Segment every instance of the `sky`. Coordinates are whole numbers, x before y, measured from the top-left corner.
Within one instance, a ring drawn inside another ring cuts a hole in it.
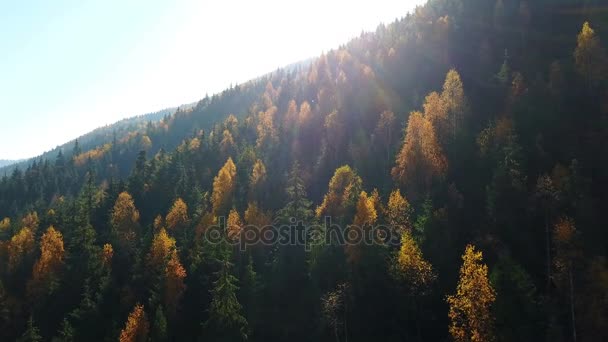
[[[197,101],[206,95],[217,93],[233,84],[242,83],[291,63],[319,55],[346,42],[364,31],[372,31],[381,23],[389,23],[405,15],[424,0],[194,0],[97,0],[21,0],[0,2],[0,159],[17,159],[33,157],[101,126],[129,117]]]

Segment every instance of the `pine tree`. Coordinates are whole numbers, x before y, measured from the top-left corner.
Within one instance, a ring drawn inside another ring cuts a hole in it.
[[[277,221],[280,223],[289,223],[291,218],[293,218],[299,221],[307,222],[313,218],[314,214],[311,208],[312,202],[307,199],[307,194],[305,185],[301,175],[301,169],[299,164],[296,160],[292,166],[291,170],[288,177],[287,186],[285,190],[287,197],[287,202],[284,207],[277,212]]]
[[[31,315],[28,321],[26,330],[17,341],[20,342],[39,342],[43,340],[42,336],[40,336],[40,333],[38,328],[34,323],[33,317]]]
[[[211,291],[212,297],[212,301],[209,310],[209,317],[203,326],[206,332],[217,341],[246,341],[249,334],[247,320],[243,317],[241,304],[238,301],[236,294],[238,290],[237,282],[237,278],[231,274],[232,265],[228,260],[221,261],[220,269],[216,274],[217,278]]]
[[[159,305],[156,309],[154,323],[152,327],[151,337],[152,341],[158,342],[167,341],[168,337],[167,330],[167,321],[163,312],[162,306]]]

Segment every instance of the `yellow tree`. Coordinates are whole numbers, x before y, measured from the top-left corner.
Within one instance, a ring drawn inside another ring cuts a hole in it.
[[[405,140],[402,148],[396,159],[396,165],[391,172],[394,180],[407,188],[411,195],[416,196],[420,190],[428,190],[434,180],[443,178],[447,168],[447,161],[439,144],[436,137],[434,128],[431,122],[424,117],[420,112],[414,112],[410,114],[406,131]]]
[[[436,276],[430,263],[424,259],[418,246],[408,230],[404,230],[401,237],[401,246],[397,256],[395,268],[396,273],[399,279],[407,284],[408,289],[414,294],[419,294],[435,280]]]
[[[233,208],[229,213],[226,224],[227,234],[228,238],[232,240],[236,240],[239,236],[241,232],[243,225],[240,216],[237,211]]]
[[[20,265],[23,260],[33,252],[34,248],[34,236],[32,231],[28,228],[23,228],[12,237],[8,245],[8,267],[9,271],[13,271]]]
[[[33,269],[32,278],[29,289],[32,294],[39,294],[46,289],[52,292],[58,278],[58,274],[63,266],[65,253],[62,234],[51,225],[41,237],[40,246],[41,255],[34,265]]]
[[[236,185],[236,167],[231,158],[230,157],[219,171],[213,182],[212,202],[213,212],[216,215],[221,215],[225,213],[230,206]]]
[[[171,255],[165,267],[165,287],[164,300],[165,306],[169,314],[173,316],[176,312],[178,304],[186,288],[184,281],[187,274],[185,269],[182,265],[176,252],[174,251]]]
[[[31,229],[33,231],[31,232],[36,232],[39,226],[39,218],[37,212],[33,211],[24,216],[22,220],[22,227],[26,227]]]
[[[151,245],[150,250],[147,256],[147,262],[149,267],[153,269],[163,269],[166,262],[171,254],[175,252],[176,247],[176,243],[174,239],[168,235],[166,230],[163,228],[155,235]]]
[[[133,199],[127,191],[120,193],[116,201],[111,214],[111,222],[113,233],[118,239],[120,243],[128,245],[134,242],[137,236],[137,232],[139,227],[139,213],[135,206]]]
[[[464,93],[463,83],[459,74],[455,69],[450,69],[446,76],[441,97],[446,108],[453,136],[454,137],[462,125],[467,109],[467,100]]]
[[[107,268],[111,267],[112,260],[114,253],[112,245],[108,243],[107,243],[103,245],[102,254],[102,265]]]
[[[362,227],[365,225],[373,225],[376,221],[377,217],[377,213],[375,207],[373,198],[366,193],[365,191],[361,191],[356,207],[356,212],[353,224]]]
[[[488,280],[488,269],[486,265],[482,263],[482,251],[476,251],[474,246],[467,245],[464,255],[462,256],[463,264],[460,269],[460,277],[455,295],[450,295],[446,298],[449,305],[449,311],[448,315],[450,320],[449,331],[456,342],[486,342],[494,340],[493,331],[493,317],[490,310],[492,304],[496,298],[495,292]]]
[[[185,290],[184,280],[186,276],[186,272],[179,259],[177,252],[175,239],[169,236],[165,229],[161,229],[155,236],[149,252],[147,256],[147,263],[150,270],[156,274],[162,275],[164,292],[163,299],[167,311],[172,315],[176,312],[177,306],[182,295]]]
[[[400,190],[396,189],[391,192],[388,202],[386,212],[387,220],[396,233],[404,229],[411,229],[411,215],[413,211],[410,204],[407,199],[402,196]]]
[[[258,205],[254,202],[250,202],[244,214],[244,220],[247,225],[251,225],[259,228],[260,229],[272,223],[272,218],[271,214],[260,209]]]
[[[157,215],[154,220],[153,225],[155,232],[160,230],[160,229],[164,227],[165,223],[165,222],[162,216],[161,215]]]
[[[236,151],[236,145],[233,137],[229,130],[225,129],[222,135],[222,139],[220,143],[220,152],[223,157],[229,157],[233,155]]]
[[[435,128],[436,132],[442,136],[448,136],[450,132],[449,131],[450,124],[448,118],[448,109],[441,95],[436,92],[432,92],[426,96],[425,101],[423,105],[424,111],[424,117],[430,121]]]
[[[188,209],[187,205],[181,198],[177,198],[172,206],[172,207],[166,217],[166,222],[167,228],[173,231],[181,230],[185,229],[188,225],[190,221],[188,214]]]
[[[362,184],[361,178],[347,165],[339,167],[335,172],[329,183],[328,190],[320,206],[316,208],[316,216],[319,218],[323,216],[343,217],[352,207],[359,196]]]
[[[139,304],[136,304],[133,310],[129,315],[126,323],[120,334],[119,339],[120,342],[146,342],[148,337],[149,329],[149,323],[143,305]]]
[[[351,229],[358,229],[363,235],[367,230],[367,229],[377,221],[377,214],[373,197],[369,196],[365,191],[361,191],[356,206],[356,212]],[[361,249],[361,245],[357,243],[358,244],[346,244],[346,250],[347,260],[351,263],[357,263],[360,261],[362,252]]]
[[[267,146],[272,146],[277,140],[277,134],[276,130],[274,126],[274,119],[277,109],[274,105],[264,112],[260,112],[258,116],[258,120],[257,131],[258,136],[256,142],[257,149],[261,149]]]
[[[574,52],[574,56],[578,72],[586,79],[589,85],[602,80],[605,78],[607,69],[606,64],[607,63],[606,54],[600,42],[599,38],[591,27],[589,22],[585,22],[577,38],[577,46]]]
[[[10,218],[6,217],[1,221],[0,222],[0,232],[4,232],[8,230],[9,229],[11,225],[11,221]]]
[[[249,191],[250,191],[249,195],[250,199],[254,199],[259,191],[263,186],[266,180],[267,175],[266,168],[263,162],[259,159],[257,159],[253,167],[250,177]]]

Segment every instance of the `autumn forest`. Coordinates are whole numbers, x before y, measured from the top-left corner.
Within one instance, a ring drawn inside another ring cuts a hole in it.
[[[600,214],[608,212],[608,7],[603,0],[432,0],[394,21],[309,61],[294,64],[149,120],[138,120],[126,129],[107,126],[87,142],[72,141],[52,154],[0,169],[0,341],[478,341],[608,341],[608,229]]]

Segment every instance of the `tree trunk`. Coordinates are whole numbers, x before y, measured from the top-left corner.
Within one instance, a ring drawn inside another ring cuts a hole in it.
[[[575,342],[577,341],[576,326],[575,316],[574,299],[573,278],[572,269],[572,265],[570,265],[569,271],[570,293],[570,303],[571,317],[572,325],[573,341]]]
[[[547,279],[546,288],[548,292],[550,288],[551,278],[551,254],[550,247],[551,249],[550,239],[549,220],[548,215],[549,217],[548,210],[547,211],[545,215],[545,224],[546,246],[546,259],[547,275]]]

